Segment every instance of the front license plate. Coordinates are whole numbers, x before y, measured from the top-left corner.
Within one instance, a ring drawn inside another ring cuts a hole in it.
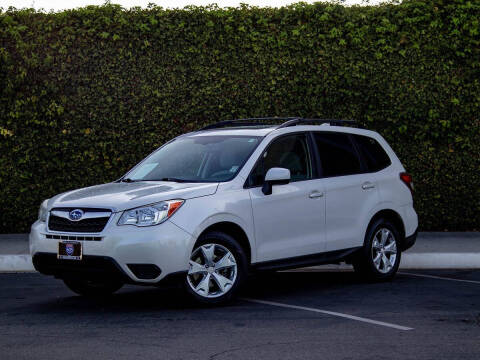
[[[58,253],[57,258],[59,259],[76,260],[81,260],[82,258],[82,245],[80,242],[74,241],[63,241],[58,243]]]

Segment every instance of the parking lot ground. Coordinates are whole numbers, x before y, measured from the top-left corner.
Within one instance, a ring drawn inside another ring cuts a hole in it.
[[[114,359],[123,358],[164,359],[480,359],[480,270],[452,270],[410,271],[403,271],[390,283],[364,283],[351,271],[283,272],[265,274],[252,278],[238,300],[226,306],[215,308],[202,307],[188,302],[180,291],[173,290],[127,286],[111,298],[100,300],[85,299],[74,295],[57,280],[34,273],[14,274],[0,274],[0,359]]]

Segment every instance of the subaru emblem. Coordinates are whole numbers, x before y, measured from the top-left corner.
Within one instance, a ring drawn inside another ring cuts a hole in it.
[[[72,256],[74,252],[74,248],[73,244],[67,244],[66,243],[65,248],[67,255]]]
[[[74,221],[78,221],[83,217],[84,213],[81,209],[75,209],[69,212],[69,216],[70,220]]]

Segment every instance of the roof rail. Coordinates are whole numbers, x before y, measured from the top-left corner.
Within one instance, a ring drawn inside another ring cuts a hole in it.
[[[222,121],[212,124],[206,126],[200,129],[200,131],[218,128],[222,128],[230,125],[247,126],[271,125],[267,123],[267,121],[278,120],[289,121],[294,120],[299,118],[296,117],[260,117],[256,118],[248,118],[229,120]]]
[[[200,131],[221,128],[229,126],[251,126],[274,125],[268,122],[275,120],[280,120],[285,121],[276,127],[277,129],[299,125],[306,124],[314,123],[318,123],[322,124],[326,123],[333,126],[358,125],[355,120],[324,119],[316,118],[287,117],[260,117],[258,118],[249,118],[229,120],[221,121],[204,127],[199,130]]]
[[[295,118],[297,119],[292,119],[285,122],[279,126],[278,125],[277,129],[294,126],[299,125],[314,123],[327,124],[334,126],[356,125],[357,124],[355,120],[349,120],[331,119],[309,118]]]

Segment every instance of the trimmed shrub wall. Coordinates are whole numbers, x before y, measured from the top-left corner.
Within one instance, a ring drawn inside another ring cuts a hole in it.
[[[345,7],[337,4],[300,4],[278,9],[241,7],[228,9],[191,7],[183,10],[166,10],[156,7],[126,10],[114,5],[93,6],[56,13],[41,13],[30,10],[2,9],[0,18],[0,233],[26,232],[35,219],[42,200],[64,191],[114,180],[165,141],[177,135],[220,120],[256,116],[299,116],[356,119],[367,128],[380,132],[390,143],[415,179],[415,206],[419,214],[421,230],[479,230],[480,218],[480,1],[413,0],[394,5]]]

